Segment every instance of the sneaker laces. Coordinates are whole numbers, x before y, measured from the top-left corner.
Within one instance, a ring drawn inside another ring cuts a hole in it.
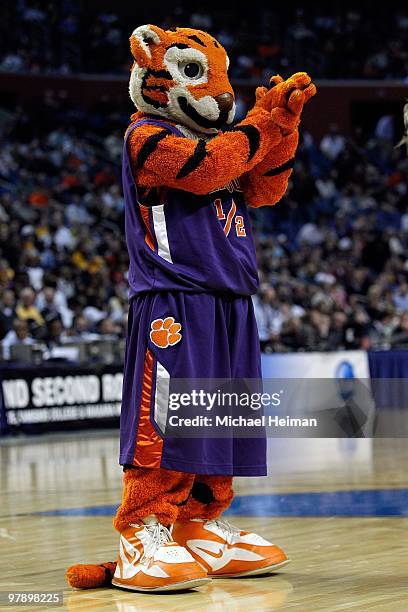
[[[234,540],[240,536],[241,530],[238,528],[230,524],[227,520],[218,518],[220,519],[213,519],[206,524],[215,526],[219,529],[225,534],[225,538],[228,544],[230,545],[234,543]]]
[[[160,523],[154,524],[144,524],[144,529],[149,533],[150,537],[150,541],[144,545],[144,551],[142,556],[139,561],[141,563],[146,562],[152,559],[157,550],[163,545],[173,542],[170,532],[165,526]],[[138,525],[131,525],[134,526],[140,526]]]

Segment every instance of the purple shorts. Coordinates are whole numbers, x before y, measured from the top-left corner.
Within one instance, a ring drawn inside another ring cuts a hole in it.
[[[167,413],[169,378],[240,378],[261,379],[261,370],[259,340],[251,298],[203,293],[161,292],[134,296],[130,304],[122,399],[120,463],[149,468],[160,468],[191,473],[215,475],[261,476],[266,474],[266,438],[173,438],[161,436],[154,417],[158,409]]]

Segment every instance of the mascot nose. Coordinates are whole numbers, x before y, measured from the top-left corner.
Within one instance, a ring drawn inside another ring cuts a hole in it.
[[[221,112],[222,111],[228,112],[232,109],[234,101],[234,97],[229,93],[224,93],[215,97],[215,101],[216,101]]]

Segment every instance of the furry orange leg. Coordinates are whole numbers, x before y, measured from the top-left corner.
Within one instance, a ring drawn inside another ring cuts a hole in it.
[[[189,520],[193,518],[200,518],[210,520],[218,517],[228,508],[232,501],[233,497],[232,480],[232,476],[222,476],[196,475],[194,481],[191,492],[186,504],[180,507],[178,515],[179,520]]]
[[[186,501],[190,493],[194,480],[195,475],[191,474],[161,469],[134,468],[124,472],[124,486],[122,503],[118,510],[113,523],[116,530],[121,531],[130,523],[140,522],[142,518],[151,515],[155,515],[160,523],[167,525],[172,523],[176,520],[178,515],[179,505]]]

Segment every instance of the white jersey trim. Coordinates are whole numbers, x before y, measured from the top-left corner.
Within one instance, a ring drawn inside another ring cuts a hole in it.
[[[152,214],[154,230],[157,242],[158,248],[158,255],[170,263],[173,263],[171,255],[170,250],[167,231],[166,221],[164,209],[164,204],[152,206]]]

